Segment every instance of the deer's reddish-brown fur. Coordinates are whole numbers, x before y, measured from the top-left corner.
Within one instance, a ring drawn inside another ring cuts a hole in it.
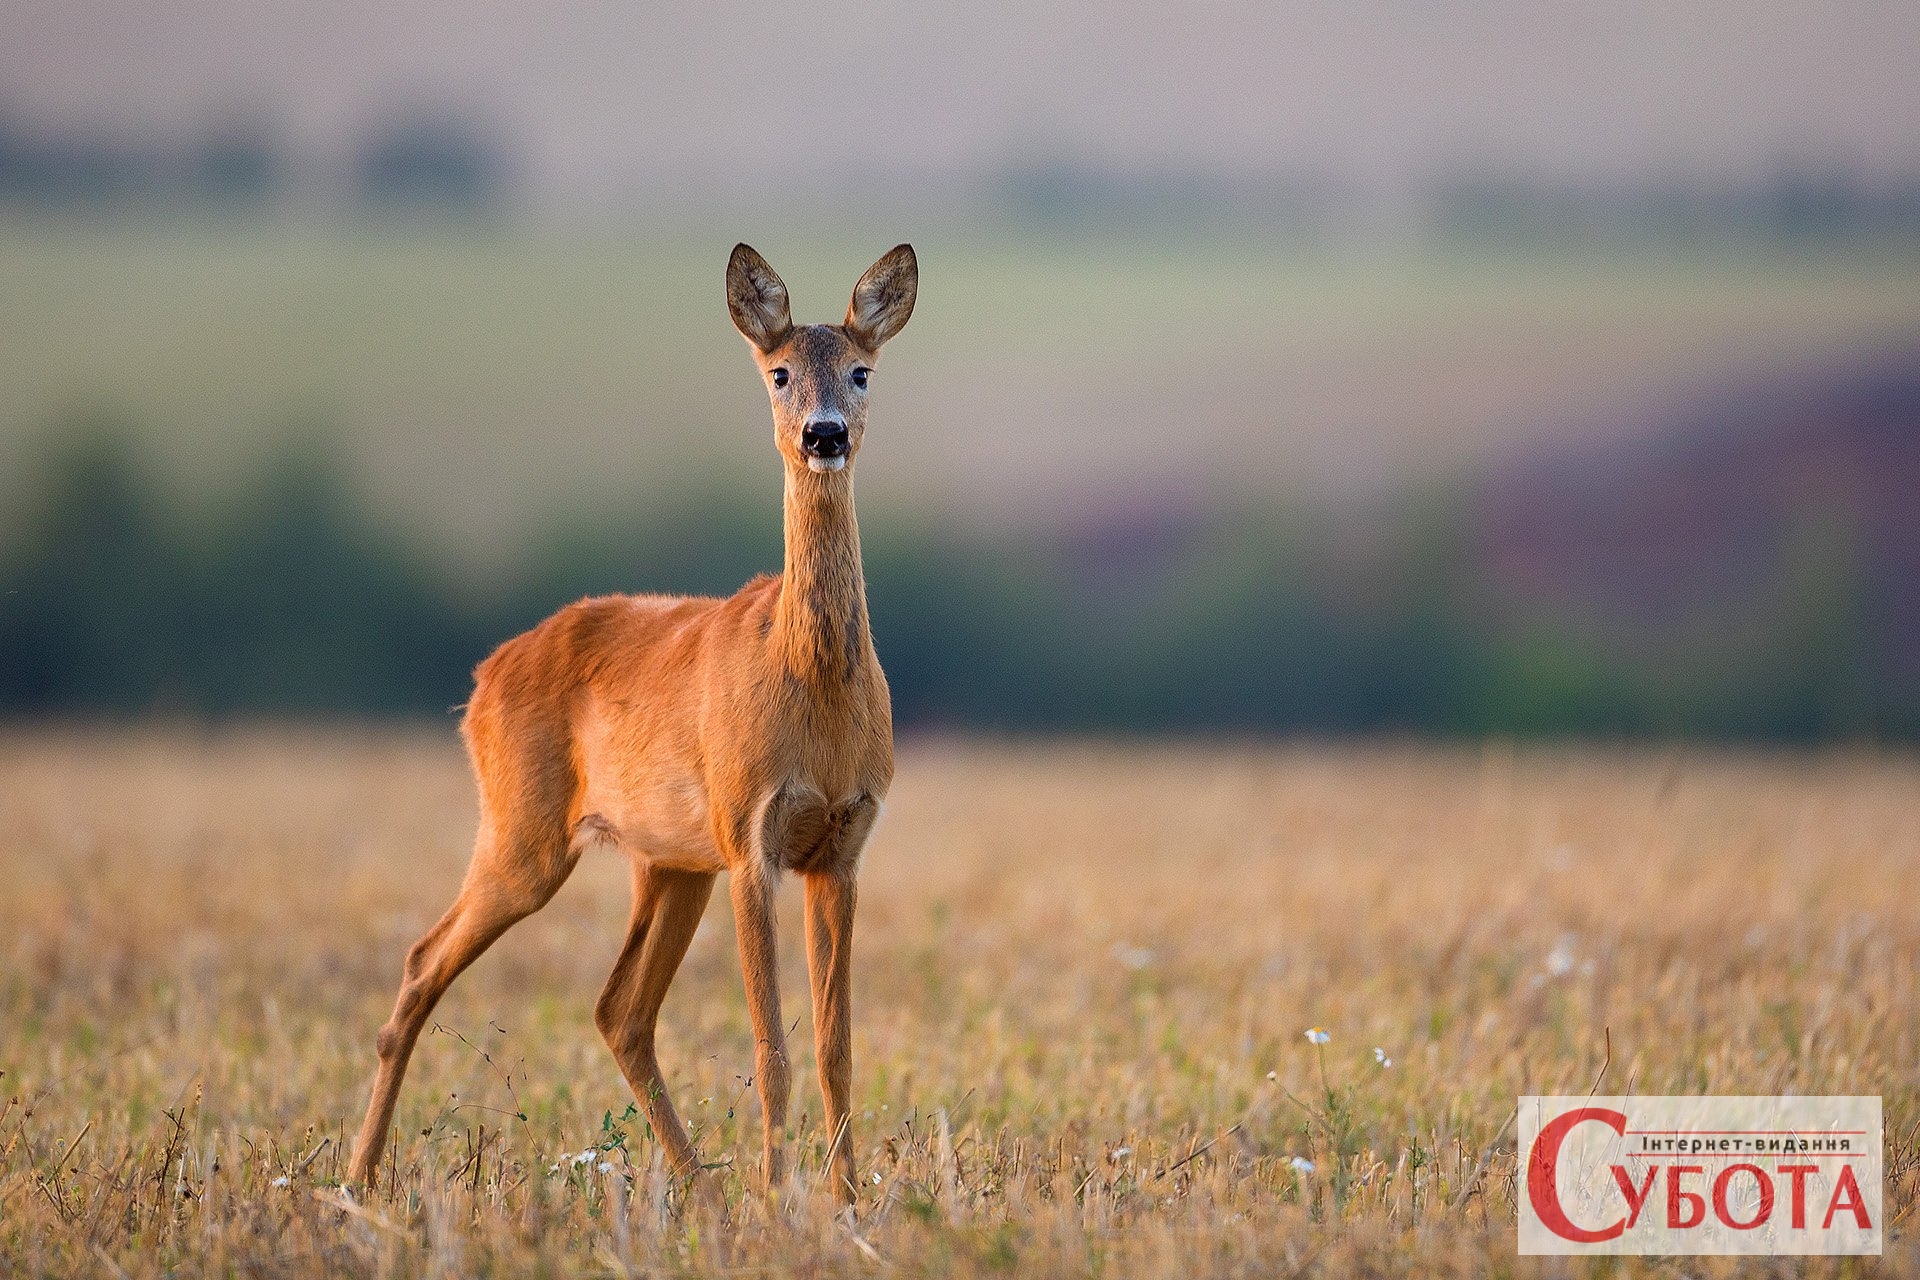
[[[765,1116],[765,1178],[779,1179],[790,1080],[777,980],[774,893],[783,871],[804,880],[807,954],[833,1186],[850,1202],[855,1178],[849,1121],[852,932],[857,864],[893,775],[890,697],[871,642],[853,497],[853,465],[866,424],[866,375],[913,311],[918,267],[909,245],[889,251],[859,280],[844,324],[793,326],[784,285],[760,255],[741,244],[727,266],[727,303],[768,384],[777,443],[785,465],[785,565],[780,577],[758,577],[729,599],[621,596],[584,599],[502,646],[480,665],[462,729],[478,783],[481,814],[473,859],[454,905],[409,951],[394,1013],[378,1035],[378,1071],[350,1173],[354,1182],[370,1182],[379,1164],[405,1068],[427,1016],[455,977],[510,926],[550,901],[587,845],[611,842],[631,860],[634,902],[627,938],[595,1009],[596,1020],[674,1168],[691,1175],[699,1159],[668,1097],[653,1045],[660,1007],[721,871],[726,870],[755,1041],[755,1077]]]

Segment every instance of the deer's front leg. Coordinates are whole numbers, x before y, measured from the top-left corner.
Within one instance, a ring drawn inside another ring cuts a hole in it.
[[[778,986],[773,875],[758,858],[748,858],[732,872],[730,890],[747,1000],[756,1040],[755,1075],[765,1123],[764,1167],[767,1187],[773,1188],[784,1174],[783,1139],[791,1083]]]
[[[851,1034],[851,950],[857,886],[851,869],[820,872],[805,876],[806,928],[816,1050],[829,1146],[828,1172],[836,1195],[847,1204],[854,1202],[855,1177],[850,1126]]]

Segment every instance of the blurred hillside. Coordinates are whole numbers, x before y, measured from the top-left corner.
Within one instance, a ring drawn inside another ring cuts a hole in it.
[[[886,512],[864,523],[875,628],[903,726],[1029,729],[1717,735],[1794,739],[1920,735],[1920,503],[1920,351],[1857,368],[1804,373],[1769,390],[1706,397],[1646,437],[1604,448],[1551,449],[1458,487],[1434,486],[1363,506],[1125,507],[1048,528],[989,531],[917,524]],[[518,564],[477,588],[369,512],[324,453],[284,456],[223,502],[187,516],[112,422],[77,421],[37,476],[35,505],[0,568],[0,713],[27,714],[440,713],[465,700],[467,669],[494,644],[574,596],[619,589],[724,592],[779,560],[777,498],[750,484],[685,492],[676,503],[551,529]]]
[[[1722,732],[1799,737],[1877,730],[1911,734],[1920,678],[1920,373],[1920,345],[1826,369],[1793,368],[1696,398],[1658,432],[1621,447],[1568,450],[1509,465],[1477,497],[1475,555],[1495,629],[1529,637],[1534,649],[1512,660],[1545,682],[1506,704],[1502,720],[1577,718],[1618,697],[1621,683],[1641,682],[1642,718],[1661,714],[1678,724],[1704,718]]]
[[[1683,734],[1803,739],[1920,734],[1913,443],[1920,435],[1920,254],[1884,238],[1828,237],[1791,247],[1754,243],[1315,249],[1248,229],[1065,236],[1007,226],[961,236],[935,226],[921,236],[922,307],[882,368],[860,482],[876,630],[904,726],[1063,730]],[[251,218],[147,224],[20,218],[0,234],[0,360],[10,379],[0,410],[0,715],[435,714],[465,700],[469,668],[497,642],[579,595],[617,590],[725,592],[780,561],[778,475],[762,393],[720,303],[718,238],[681,229],[550,237],[441,222],[307,230]],[[773,253],[806,316],[832,315],[875,245],[802,235]]]
[[[964,530],[1068,525],[1143,504],[1194,520],[1218,505],[1259,509],[1311,500],[1372,500],[1471,472],[1548,442],[1609,442],[1659,429],[1702,389],[1760,385],[1779,369],[1833,369],[1920,333],[1920,250],[1843,241],[1788,249],[1738,245],[1509,250],[1409,246],[1317,251],[1261,232],[1080,233],[1006,225],[960,232],[930,220],[898,229],[916,241],[924,272],[922,307],[881,370],[861,484],[863,512],[895,511]],[[428,225],[300,230],[243,219],[162,224],[24,221],[0,229],[0,370],[0,531],[21,501],[33,442],[72,416],[107,413],[125,422],[157,476],[192,501],[215,501],[278,452],[321,447],[380,516],[480,580],[503,571],[556,521],[621,520],[706,485],[778,494],[764,395],[722,305],[718,275],[735,234],[651,226],[566,236]],[[854,275],[891,241],[777,231],[758,240],[791,285],[799,317],[838,318]]]
[[[786,276],[800,319],[837,319],[856,273],[891,243],[914,241],[924,270],[918,314],[880,369],[859,481],[878,635],[906,725],[1028,728],[1913,736],[1918,729],[1914,386],[1920,334],[1920,9],[1873,0],[1759,0],[1735,13],[1638,1],[1585,12],[1494,0],[1421,8],[1390,1],[879,10],[350,1],[315,11],[200,0],[161,8],[81,0],[13,6],[0,47],[0,683],[0,716],[437,713],[465,697],[467,669],[493,644],[578,594],[625,589],[724,592],[779,561],[778,476],[762,394],[721,303],[720,268],[733,241],[753,241]]]

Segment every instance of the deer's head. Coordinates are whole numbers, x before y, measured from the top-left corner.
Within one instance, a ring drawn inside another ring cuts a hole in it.
[[[728,305],[734,323],[751,346],[769,391],[777,444],[789,468],[827,474],[845,469],[858,451],[864,432],[869,384],[881,347],[905,326],[913,310],[917,289],[917,262],[911,245],[900,245],[881,257],[857,282],[845,320],[840,325],[792,325],[787,288],[763,257],[744,243],[734,248],[726,275]]]

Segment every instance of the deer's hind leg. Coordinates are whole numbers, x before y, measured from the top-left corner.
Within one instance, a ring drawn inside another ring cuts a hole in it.
[[[660,868],[636,856],[633,869],[634,901],[628,936],[595,1009],[595,1019],[675,1171],[684,1177],[698,1171],[698,1156],[668,1096],[655,1051],[655,1035],[661,1004],[697,929],[712,890],[715,874]]]
[[[428,1016],[455,978],[516,922],[548,903],[577,862],[578,851],[569,841],[563,800],[559,809],[525,814],[503,831],[483,817],[475,851],[459,895],[443,916],[408,951],[394,1011],[377,1036],[378,1066],[368,1110],[357,1140],[349,1180],[370,1185],[381,1155],[410,1056]]]

